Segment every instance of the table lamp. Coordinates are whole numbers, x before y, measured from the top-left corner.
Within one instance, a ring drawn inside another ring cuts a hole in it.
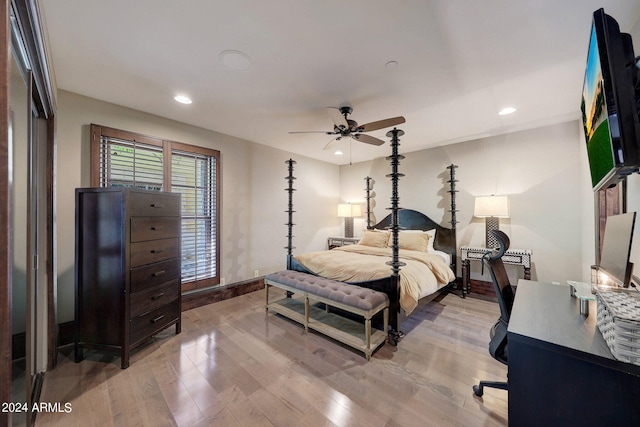
[[[338,217],[342,217],[345,218],[345,237],[353,237],[353,217],[359,217],[362,215],[362,211],[360,205],[348,203],[346,204],[338,204]]]
[[[498,242],[490,231],[499,229],[499,218],[508,218],[510,213],[509,210],[509,200],[507,196],[498,196],[493,195],[489,196],[480,196],[475,198],[474,215],[476,217],[485,218],[486,222],[486,248],[494,248],[498,246]]]

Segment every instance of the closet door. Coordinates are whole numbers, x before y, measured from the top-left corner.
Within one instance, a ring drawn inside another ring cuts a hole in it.
[[[10,200],[11,212],[10,219],[11,287],[12,291],[11,308],[12,363],[11,370],[12,376],[11,399],[12,403],[28,403],[31,392],[31,364],[32,356],[31,305],[29,301],[31,297],[29,281],[29,258],[30,244],[28,234],[30,196],[29,195],[30,118],[30,73],[23,69],[12,48],[10,76],[9,127],[10,191]],[[27,422],[25,412],[13,411],[13,425],[19,425]]]
[[[0,34],[0,87],[0,229],[0,368],[0,401],[6,404],[19,403],[28,408],[38,393],[44,369],[55,367],[57,324],[55,314],[56,271],[55,264],[55,110],[54,93],[45,46],[37,0],[0,0],[0,16],[4,26]],[[32,420],[29,412],[0,410],[0,425],[30,425]]]

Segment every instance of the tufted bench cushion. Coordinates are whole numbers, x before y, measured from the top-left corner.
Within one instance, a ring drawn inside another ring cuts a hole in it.
[[[385,293],[301,272],[290,270],[285,270],[265,276],[265,293],[267,309],[273,311],[303,324],[306,330],[313,329],[348,345],[364,352],[368,361],[375,349],[387,340],[389,301],[388,297]],[[303,298],[303,303],[293,298],[282,298],[274,302],[269,301],[269,286],[274,286],[295,294],[300,294]],[[364,335],[362,331],[362,324],[330,312],[328,307],[334,307],[364,317]],[[372,335],[371,318],[382,311],[384,324],[383,330],[376,330]],[[309,299],[325,304],[326,313],[310,304]]]
[[[366,311],[369,311],[388,302],[388,298],[386,294],[373,290],[304,273],[290,270],[285,270],[265,276],[265,280],[281,283],[301,291],[317,296],[325,298],[331,301],[346,305]]]

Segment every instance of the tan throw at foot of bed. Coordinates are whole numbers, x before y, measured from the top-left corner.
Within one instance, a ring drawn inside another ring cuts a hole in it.
[[[389,299],[385,293],[292,270],[285,270],[265,276],[266,308],[304,325],[306,332],[310,328],[363,352],[368,360],[375,349],[387,339],[389,311]],[[269,302],[269,286],[274,286],[293,293],[300,297],[283,298]],[[330,306],[361,316],[365,319],[363,334],[363,324],[328,311]],[[371,318],[383,309],[384,331],[376,330],[372,333]],[[310,301],[326,305],[326,310],[314,306]]]

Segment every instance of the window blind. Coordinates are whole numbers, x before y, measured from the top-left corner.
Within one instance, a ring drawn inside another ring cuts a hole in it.
[[[163,152],[162,147],[131,141],[124,140],[111,137],[101,136],[100,141],[100,186],[130,186],[138,188],[157,190],[163,190]]]
[[[200,154],[173,150],[171,157],[171,192],[181,193],[182,209],[182,266],[183,282],[194,281],[216,276],[216,223],[215,218],[216,208],[215,204],[216,198],[216,165],[215,158]]]

